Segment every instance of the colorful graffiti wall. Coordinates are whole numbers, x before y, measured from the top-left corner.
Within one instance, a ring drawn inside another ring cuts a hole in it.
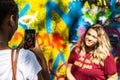
[[[24,30],[29,28],[34,29],[35,29],[38,34],[36,36],[39,42],[40,47],[47,61],[50,77],[51,80],[66,80],[66,71],[67,61],[69,57],[70,53],[71,50],[76,43],[78,43],[85,31],[88,26],[93,24],[98,23],[104,26],[106,31],[108,34],[110,38],[111,43],[113,47],[113,54],[115,58],[118,69],[119,74],[120,76],[120,0],[15,0],[18,5],[19,9],[19,17],[18,28],[12,39],[9,43],[9,46],[13,48],[17,48],[21,42],[24,36]]]

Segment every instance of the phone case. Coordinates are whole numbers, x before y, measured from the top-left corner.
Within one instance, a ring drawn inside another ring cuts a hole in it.
[[[35,46],[35,38],[36,34],[35,36],[36,33],[34,29],[29,29],[25,30],[25,35],[24,42],[25,40],[24,47],[25,49],[34,48]]]

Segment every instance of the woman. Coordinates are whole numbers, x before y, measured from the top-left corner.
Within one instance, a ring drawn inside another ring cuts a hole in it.
[[[96,25],[93,25],[87,29],[83,38],[80,44],[80,46],[75,46],[71,52],[70,56],[68,60],[67,72],[67,76],[69,80],[118,80],[118,77],[116,68],[116,64],[112,55],[110,51],[111,51],[111,47],[108,36],[106,34],[102,26],[98,24],[94,24]]]
[[[11,38],[14,34],[18,26],[18,9],[17,4],[13,1],[15,0],[0,0],[0,80],[44,80],[44,77],[41,76],[41,71],[44,72],[43,67],[44,69],[44,67],[40,65],[37,59],[36,56],[41,58],[42,57],[41,61],[40,64],[41,63],[46,66],[45,62],[41,62],[43,61],[44,61],[43,59],[43,55],[39,54],[40,53],[41,53],[37,45],[34,49],[30,49],[33,51],[22,49],[24,48],[20,49],[21,48],[14,50],[10,48],[9,49],[8,43],[11,39]]]

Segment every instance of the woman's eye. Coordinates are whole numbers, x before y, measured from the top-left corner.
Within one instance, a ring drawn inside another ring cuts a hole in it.
[[[90,35],[90,33],[87,33],[87,35]]]

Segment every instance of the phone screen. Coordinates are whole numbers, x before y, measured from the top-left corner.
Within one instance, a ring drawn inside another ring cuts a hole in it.
[[[36,33],[34,29],[27,29],[26,28],[25,33],[24,42],[25,40],[24,47],[25,49],[34,48],[35,47],[35,43]]]

